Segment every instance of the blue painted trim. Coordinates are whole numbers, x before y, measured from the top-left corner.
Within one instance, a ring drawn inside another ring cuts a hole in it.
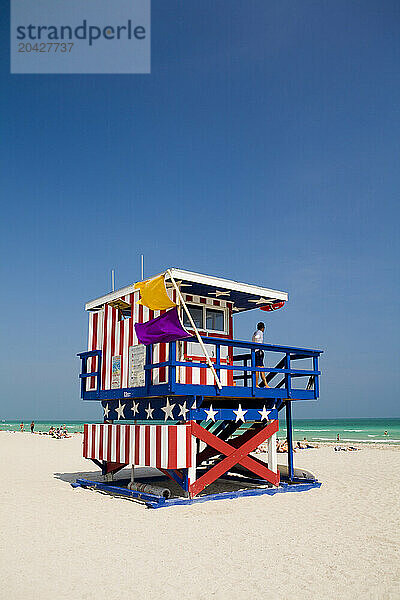
[[[185,468],[187,469],[182,469],[184,476],[182,484],[181,484],[184,491],[185,491],[186,495],[188,495],[189,491],[189,469]]]
[[[201,407],[194,409],[189,409],[185,420],[182,415],[179,418],[179,411],[185,401],[187,408],[193,404],[193,400],[188,400],[183,397],[169,396],[164,397],[145,399],[104,400],[102,401],[103,409],[106,404],[108,408],[108,420],[112,420],[119,423],[135,420],[148,424],[161,421],[166,424],[169,424],[193,420],[206,422],[208,417],[205,409]],[[274,407],[273,403],[267,401],[261,403],[259,407],[243,408],[245,412],[245,422],[252,422],[256,421],[261,422],[261,413],[264,406],[269,413],[268,420],[277,420],[279,417],[278,412]],[[213,407],[216,411],[215,418],[215,428],[220,423],[226,421],[236,421],[237,415],[233,412],[238,408],[236,403],[229,407],[223,408]],[[176,405],[173,408],[173,418],[165,421],[165,413],[162,409],[166,404],[168,397],[171,403]],[[123,418],[118,418],[119,416],[116,411],[120,401],[124,408]],[[149,401],[153,410],[152,419],[148,419],[148,415],[146,411]],[[208,427],[212,424],[208,421]]]
[[[183,479],[178,476],[173,470],[169,469],[164,469],[164,471],[167,471],[172,478],[173,478],[176,483],[184,489],[185,477]],[[188,470],[186,469],[185,469],[186,471]]]
[[[77,479],[74,487],[79,486],[85,488],[92,488],[111,493],[133,498],[136,498],[145,502],[161,504],[165,503],[165,498],[157,496],[152,494],[148,494],[140,492],[106,484],[99,482],[82,479]]]
[[[314,483],[287,484],[283,484],[276,488],[264,488],[241,490],[233,492],[222,492],[217,494],[213,494],[198,496],[192,499],[188,498],[172,498],[167,500],[163,503],[155,503],[149,502],[145,504],[150,508],[159,508],[180,505],[188,505],[217,500],[235,499],[235,498],[252,496],[269,495],[274,495],[279,493],[294,492],[300,492],[307,491],[313,488],[318,488],[322,486],[321,482],[312,482]]]
[[[290,356],[288,353],[285,358],[285,382],[286,386],[287,398],[291,398],[291,377],[290,360]]]
[[[98,374],[97,370],[96,372],[85,373],[81,373],[79,376],[79,378],[84,378],[96,376],[98,375]]]
[[[92,351],[85,351],[77,354],[81,359],[83,358],[87,358],[99,355],[102,352],[99,350],[94,350]]]
[[[101,400],[131,398],[150,398],[154,396],[173,395],[199,395],[214,398],[219,396],[227,398],[253,398],[268,399],[290,398],[298,400],[314,400],[318,398],[319,392],[319,377],[321,373],[318,369],[318,358],[322,351],[247,342],[222,338],[214,338],[202,337],[207,344],[214,344],[216,349],[216,360],[215,367],[218,374],[223,370],[241,372],[242,376],[235,376],[235,380],[240,379],[246,384],[250,378],[251,386],[224,386],[221,391],[214,385],[207,385],[181,384],[176,382],[176,368],[181,366],[186,367],[208,369],[205,363],[176,361],[176,343],[172,342],[169,346],[169,357],[167,361],[152,364],[153,345],[146,346],[145,386],[140,388],[129,388],[109,390],[101,390],[101,370],[102,354],[100,350],[84,352],[78,354],[82,361],[81,380],[81,395],[84,400]],[[268,352],[285,352],[285,368],[278,368],[281,363],[274,367],[255,367],[255,353],[256,349],[262,349]],[[274,374],[278,373],[284,375],[285,381],[285,387],[256,388],[256,371]],[[250,352],[245,355],[235,355],[233,360],[243,360],[243,365],[227,365],[220,362],[220,346],[239,348],[244,348]],[[292,389],[291,377],[314,377],[314,389],[308,390],[303,390]],[[152,372],[154,368],[168,367],[169,383],[157,385],[152,385]],[[313,359],[313,370],[303,370],[291,368],[291,360],[308,357]],[[98,355],[98,371],[87,373],[87,358]],[[86,381],[88,377],[97,377],[97,390],[88,392],[86,388]],[[197,338],[193,337],[187,339],[194,342]],[[249,358],[252,366],[247,366]]]
[[[292,477],[290,483],[315,483],[317,480],[314,478],[306,478]],[[289,481],[287,477],[281,475],[281,483],[286,483],[284,482]]]
[[[168,379],[170,394],[173,394],[174,392],[176,381],[176,342],[169,343],[169,358],[168,375]]]
[[[215,386],[209,385],[175,384],[174,394],[170,392],[168,383],[160,385],[150,385],[147,393],[145,388],[125,388],[106,390],[84,392],[83,400],[91,401],[95,400],[130,399],[134,398],[151,399],[152,397],[173,396],[195,396],[199,395],[210,398],[225,398],[238,399],[255,398],[264,401],[268,399],[284,399],[288,397],[285,388],[256,388],[255,396],[252,395],[252,388],[248,387],[223,386],[220,396],[217,396]],[[314,390],[304,390],[292,389],[292,400],[315,400],[314,394]]]
[[[256,373],[255,358],[255,350],[254,347],[251,351],[251,392],[252,397],[255,397],[257,388],[256,381],[257,371]],[[247,372],[248,371],[248,367],[245,367]]]
[[[233,365],[235,366],[215,363],[218,367],[219,370],[237,371],[239,370],[248,372],[263,371],[267,373],[280,373],[284,374],[289,373],[290,375],[300,377],[314,375],[319,375],[322,373],[317,370],[305,370],[281,368],[269,367],[256,367],[255,364],[251,366],[241,366]],[[181,366],[185,367],[189,366],[204,369],[209,369],[207,363],[189,362],[167,360],[163,362],[153,363],[146,365],[143,369],[152,371],[155,368],[177,366]]]
[[[268,352],[272,352],[285,353],[290,352],[303,354],[307,356],[318,356],[323,353],[323,350],[309,349],[300,348],[267,344],[261,344],[253,342],[238,340],[232,340],[223,338],[203,337],[202,338],[206,343],[213,344],[217,344],[230,347],[250,349],[261,349]],[[192,338],[186,338],[185,341],[197,341],[197,338],[193,336]]]
[[[233,412],[233,409],[217,409],[213,409],[218,411],[215,416],[215,421],[227,421],[236,420],[236,416]],[[260,421],[260,415],[258,410],[253,408],[251,409],[243,409],[246,411],[245,418],[245,422],[250,421]],[[204,409],[199,409],[192,412],[191,420],[206,420],[207,416]],[[268,416],[268,420],[274,420],[278,419],[278,411],[274,409],[266,409],[270,411]],[[260,410],[262,410],[262,406],[260,406]]]
[[[216,344],[215,369],[216,373],[219,380],[221,377],[221,363],[220,365],[221,359],[221,353],[220,355],[221,346]],[[216,390],[217,395],[221,395],[221,390],[220,390],[217,385]]]
[[[314,398],[317,399],[318,399],[319,395],[319,378],[317,375],[314,380]],[[314,357],[313,358],[313,367],[315,371],[318,371],[318,357],[316,356]],[[319,374],[321,373],[319,372],[318,372]]]
[[[145,494],[116,486],[109,485],[98,482],[82,479],[77,479],[75,483],[71,483],[71,487],[79,487],[97,489],[110,493],[142,500],[148,507],[153,509],[179,505],[188,505],[217,500],[232,499],[242,497],[265,495],[274,495],[279,493],[308,491],[313,488],[321,488],[321,482],[293,483],[294,484],[281,483],[278,488],[272,487],[257,488],[218,493],[198,496],[192,499],[180,497],[168,499],[150,494]]]
[[[81,372],[80,376],[81,380],[81,396],[84,400],[86,393],[86,379],[89,377],[97,377],[97,391],[93,393],[95,393],[97,397],[96,399],[99,399],[99,394],[101,386],[101,376],[102,356],[102,352],[98,350],[79,353],[78,355],[81,359]],[[87,370],[87,361],[89,357],[93,357],[98,356],[98,367],[96,372],[88,373]]]
[[[145,373],[145,388],[147,397],[149,395],[149,391],[151,386],[152,374],[151,370],[146,370]],[[153,352],[153,348],[151,344],[146,347],[146,363],[147,365],[151,363],[152,359]]]
[[[252,477],[248,477],[244,480],[243,476],[236,475],[234,474],[228,473],[221,476],[220,479],[224,479],[236,481],[241,482],[245,481],[247,483],[252,483],[258,485],[265,485],[265,480]],[[291,484],[292,483],[313,483],[317,482],[317,478],[305,478],[293,477]],[[280,484],[282,484],[289,479],[281,474],[281,480]]]
[[[294,472],[293,461],[293,439],[292,422],[291,401],[286,401],[286,420],[287,434],[288,456],[288,477],[290,481],[293,481]]]

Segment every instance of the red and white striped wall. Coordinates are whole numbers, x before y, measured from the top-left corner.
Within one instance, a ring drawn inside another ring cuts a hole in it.
[[[162,469],[171,469],[190,468],[192,464],[192,451],[195,447],[191,433],[191,424],[187,423],[182,425],[134,425],[112,424],[84,424],[83,454],[84,458],[95,459],[101,461],[151,467]]]
[[[85,458],[101,461],[118,466],[129,465],[157,468],[163,470],[188,469],[189,492],[192,497],[229,470],[238,462],[252,472],[278,486],[279,476],[276,449],[276,433],[279,426],[276,420],[270,422],[262,429],[255,433],[251,439],[245,439],[240,448],[220,439],[194,421],[179,425],[156,425],[84,424],[83,454]],[[224,455],[221,461],[213,466],[196,480],[197,440],[201,440],[207,446]],[[267,441],[268,451],[268,463],[259,461],[250,455],[257,445]]]
[[[139,299],[139,290],[120,298],[132,306],[132,317],[119,321],[117,309],[107,304],[99,312],[89,312],[89,325],[88,350],[102,350],[101,390],[108,390],[112,388],[112,357],[121,356],[121,367],[120,388],[128,388],[129,347],[138,344],[134,324],[146,322],[166,311],[154,311],[136,303]],[[209,369],[203,369],[192,367],[178,367],[177,372],[178,381],[182,383],[208,385],[213,385],[214,379]],[[213,337],[224,337],[232,339],[233,333],[231,304],[223,300],[186,295],[186,301],[198,304],[205,304],[228,309],[228,335],[217,335]],[[178,345],[177,359],[186,361],[188,359],[194,362],[206,362],[202,352],[193,343],[181,342]],[[154,344],[153,349],[153,363],[163,362],[168,359],[168,344]],[[153,370],[152,384],[167,383],[168,371],[166,367]],[[221,381],[223,385],[232,385],[233,377],[232,371],[221,370]],[[88,358],[88,372],[97,372],[97,357]],[[88,379],[87,391],[96,390],[96,377]],[[221,356],[221,364],[229,364],[230,353],[226,352],[226,356]],[[170,289],[169,294],[176,300],[175,291]]]
[[[89,327],[88,350],[102,349],[101,390],[111,389],[112,371],[112,356],[121,356],[121,382],[119,387],[128,388],[128,372],[129,350],[130,346],[138,345],[134,324],[145,322],[160,315],[162,311],[151,311],[146,307],[137,304],[139,297],[139,291],[120,298],[132,306],[132,318],[118,321],[118,310],[107,303],[101,311],[89,313]],[[168,356],[168,344],[155,344],[153,351],[153,362],[161,362],[166,360]],[[153,369],[153,384],[166,383],[167,368]],[[88,360],[88,372],[97,371],[97,357]],[[90,378],[87,391],[96,389],[96,383],[95,378]]]

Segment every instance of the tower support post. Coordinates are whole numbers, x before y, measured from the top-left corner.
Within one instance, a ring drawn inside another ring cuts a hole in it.
[[[294,473],[293,460],[293,441],[292,422],[292,418],[291,401],[287,399],[286,404],[286,421],[287,433],[288,455],[288,473],[289,481],[293,480]]]

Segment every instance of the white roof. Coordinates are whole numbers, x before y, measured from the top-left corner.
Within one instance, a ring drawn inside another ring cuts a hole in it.
[[[281,300],[288,301],[288,292],[280,291],[212,276],[191,272],[176,268],[171,268],[170,271],[175,280],[180,283],[183,292],[187,294],[203,296],[216,298],[220,297],[225,300],[234,304],[238,311],[248,310],[262,305]],[[87,310],[95,310],[101,308],[104,304],[133,292],[135,283],[107,294],[87,303],[84,308]],[[168,280],[168,274],[165,279]]]

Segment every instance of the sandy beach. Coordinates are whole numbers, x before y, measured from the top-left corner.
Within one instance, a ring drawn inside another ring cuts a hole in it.
[[[88,599],[147,598],[228,598],[311,599],[400,598],[400,531],[398,498],[400,493],[400,446],[374,447],[362,445],[360,452],[335,452],[332,446],[296,452],[294,464],[313,471],[323,483],[322,487],[306,492],[244,498],[157,510],[146,509],[141,504],[71,487],[68,483],[78,476],[92,476],[97,469],[81,457],[82,435],[60,441],[41,435],[0,432],[0,446],[4,472],[1,487],[1,598],[29,598],[44,600],[50,598]]]

